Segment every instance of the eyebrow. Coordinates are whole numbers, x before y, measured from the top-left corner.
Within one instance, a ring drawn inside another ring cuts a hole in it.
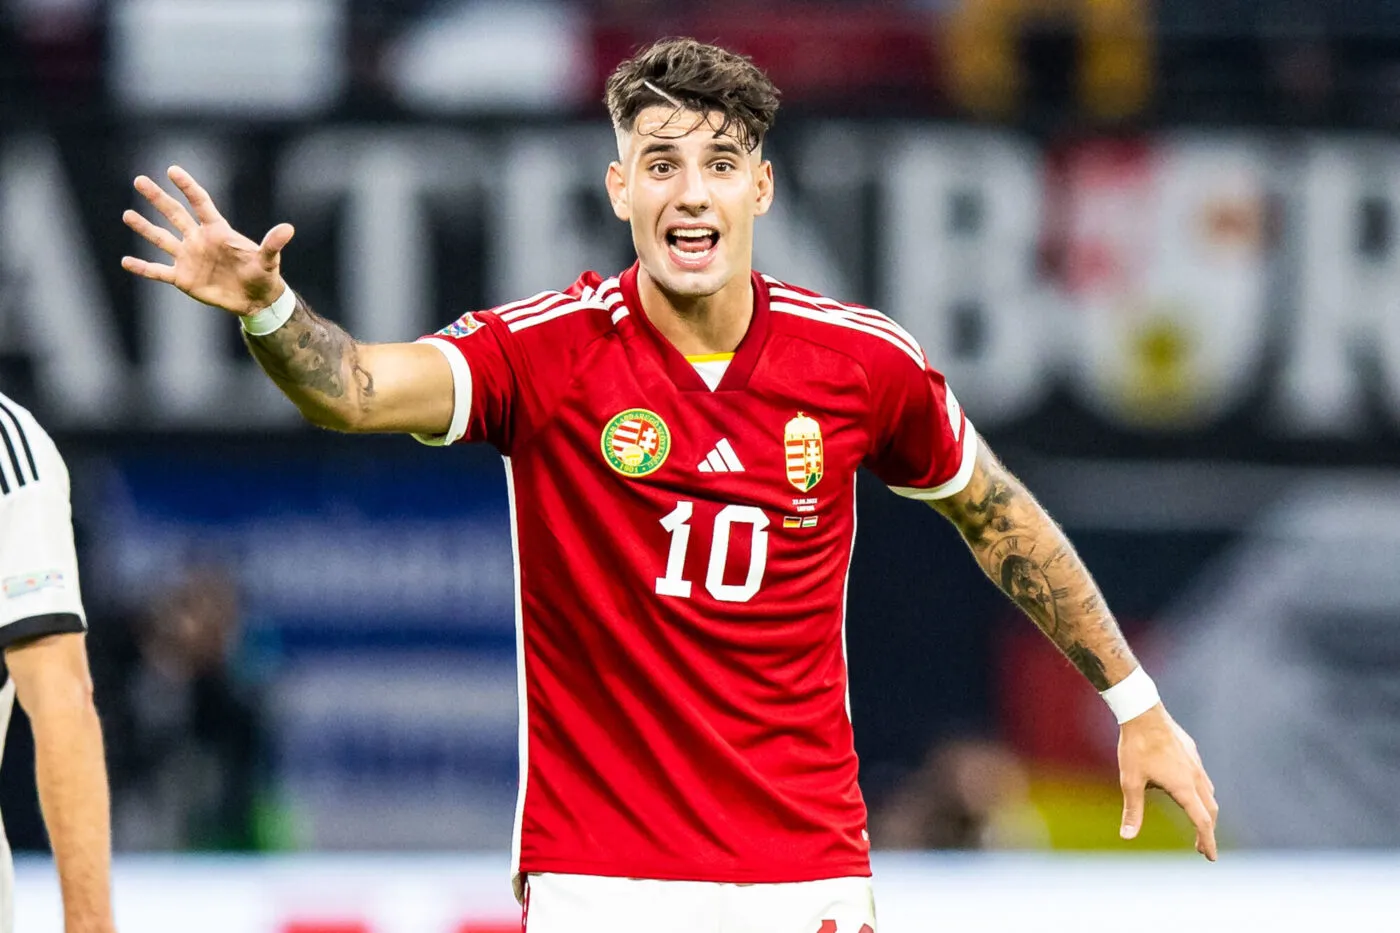
[[[737,143],[726,139],[727,140],[713,142],[709,145],[712,151],[723,152],[742,157],[747,155]]]
[[[658,153],[671,154],[678,152],[680,148],[673,143],[655,140],[645,145],[638,156],[645,156]],[[724,140],[711,142],[709,146],[710,151],[731,154],[742,158],[745,154],[741,147],[735,142],[725,139]]]
[[[645,145],[639,154],[643,156],[655,153],[673,153],[678,151],[678,147],[672,143],[654,141]]]

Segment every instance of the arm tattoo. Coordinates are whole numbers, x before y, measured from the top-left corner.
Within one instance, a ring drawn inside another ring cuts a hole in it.
[[[1081,643],[1075,642],[1065,649],[1065,654],[1069,659],[1089,680],[1097,690],[1102,691],[1108,689],[1111,685],[1102,660],[1091,650]]]
[[[1019,481],[983,446],[972,481],[962,493],[930,504],[957,526],[986,574],[1059,648],[1077,669],[1100,691],[1129,673],[1137,663],[1095,584],[1065,535]]]
[[[345,429],[354,424],[355,416],[364,412],[375,393],[373,374],[361,365],[357,342],[338,325],[320,316],[298,295],[295,311],[284,325],[267,335],[255,336],[244,333],[244,339],[252,355],[268,375],[311,421],[326,427]]]

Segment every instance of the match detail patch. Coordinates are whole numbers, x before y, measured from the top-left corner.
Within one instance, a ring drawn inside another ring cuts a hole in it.
[[[441,329],[436,334],[451,337],[464,337],[470,335],[484,324],[474,313],[468,312],[454,322]]]
[[[9,577],[0,582],[0,587],[6,599],[14,599],[46,589],[66,589],[65,575],[60,570],[50,570],[37,573]]]

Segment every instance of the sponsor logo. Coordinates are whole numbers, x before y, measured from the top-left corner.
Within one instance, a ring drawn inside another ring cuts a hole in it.
[[[670,450],[670,438],[669,429],[658,415],[646,409],[629,409],[618,414],[604,428],[601,439],[602,452],[609,465],[617,472],[629,477],[645,476],[655,471],[665,462]]]
[[[808,492],[821,480],[824,470],[824,456],[821,432],[817,421],[800,412],[785,425],[784,440],[787,477],[790,483],[801,492]]]
[[[62,589],[66,587],[65,575],[56,569],[33,574],[12,576],[0,582],[0,587],[7,599],[17,598],[49,588]]]
[[[468,312],[457,320],[438,331],[438,335],[453,337],[464,337],[469,335],[485,324],[474,312]]]
[[[721,438],[697,467],[699,472],[706,473],[744,472],[745,468],[727,438]]]

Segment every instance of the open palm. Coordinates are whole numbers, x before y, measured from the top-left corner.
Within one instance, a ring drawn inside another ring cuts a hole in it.
[[[207,192],[183,169],[172,165],[167,175],[187,200],[194,214],[147,176],[136,177],[134,187],[166,218],[179,235],[153,223],[135,210],[124,211],[123,221],[134,231],[172,258],[171,264],[154,263],[131,256],[122,257],[122,267],[135,275],[172,285],[201,302],[244,316],[255,312],[273,303],[286,287],[280,275],[280,254],[296,231],[288,224],[278,224],[258,244],[232,228],[219,212]]]

